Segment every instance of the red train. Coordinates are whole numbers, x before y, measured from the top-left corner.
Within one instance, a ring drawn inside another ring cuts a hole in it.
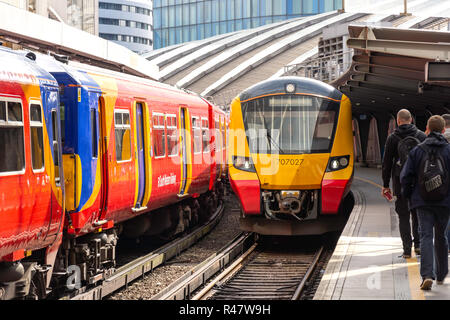
[[[226,134],[228,119],[226,114],[200,97],[156,82],[98,68],[75,64],[66,65],[47,57],[0,48],[0,299],[31,298],[43,298],[65,288],[72,270],[77,269],[82,284],[91,284],[103,279],[115,267],[115,248],[120,234],[132,237],[155,235],[169,238],[203,219],[216,208],[223,192],[222,178],[226,176]]]

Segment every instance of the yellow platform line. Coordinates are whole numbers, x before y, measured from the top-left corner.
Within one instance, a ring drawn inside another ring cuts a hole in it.
[[[424,292],[420,288],[420,284],[422,280],[420,274],[420,262],[416,256],[412,256],[410,259],[406,259],[408,274],[409,285],[411,294],[411,298],[414,300],[425,300],[425,296]],[[367,179],[359,177],[353,177],[356,179],[370,184],[378,188],[382,189],[383,187],[379,184]]]
[[[407,261],[408,275],[411,297],[414,300],[425,300],[425,296],[424,291],[420,289],[420,285],[422,280],[420,273],[420,268],[419,270],[420,263],[415,255],[410,258],[405,260]]]
[[[379,184],[367,179],[359,177],[353,177],[356,179],[370,184],[373,185],[378,188],[382,189],[383,187]]]

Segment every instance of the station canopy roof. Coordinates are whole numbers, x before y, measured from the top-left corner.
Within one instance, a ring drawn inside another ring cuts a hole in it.
[[[331,83],[351,99],[355,112],[388,112],[395,114],[400,108],[406,108],[418,111],[428,110],[429,114],[450,112],[450,68],[448,63],[450,58],[450,32],[444,31],[393,28],[350,25],[347,45],[355,50],[350,68],[343,76]],[[427,78],[427,62],[434,64],[435,68],[430,70],[438,71],[440,78],[437,82]]]

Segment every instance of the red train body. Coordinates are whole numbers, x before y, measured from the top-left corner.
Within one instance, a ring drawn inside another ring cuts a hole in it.
[[[78,269],[81,283],[92,283],[104,279],[115,267],[115,248],[119,234],[134,237],[153,235],[168,237],[185,230],[208,215],[216,207],[223,192],[222,178],[226,176],[226,132],[228,121],[225,113],[200,97],[156,82],[82,65],[66,66],[44,57],[38,57],[36,62],[15,51],[0,50],[0,167],[0,300],[24,297],[46,297],[50,286],[55,290],[66,290],[65,284],[73,268]],[[19,291],[18,284],[25,284]]]

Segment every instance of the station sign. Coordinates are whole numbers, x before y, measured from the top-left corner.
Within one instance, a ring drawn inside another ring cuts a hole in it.
[[[450,82],[450,62],[427,62],[425,66],[425,81],[428,82]]]

